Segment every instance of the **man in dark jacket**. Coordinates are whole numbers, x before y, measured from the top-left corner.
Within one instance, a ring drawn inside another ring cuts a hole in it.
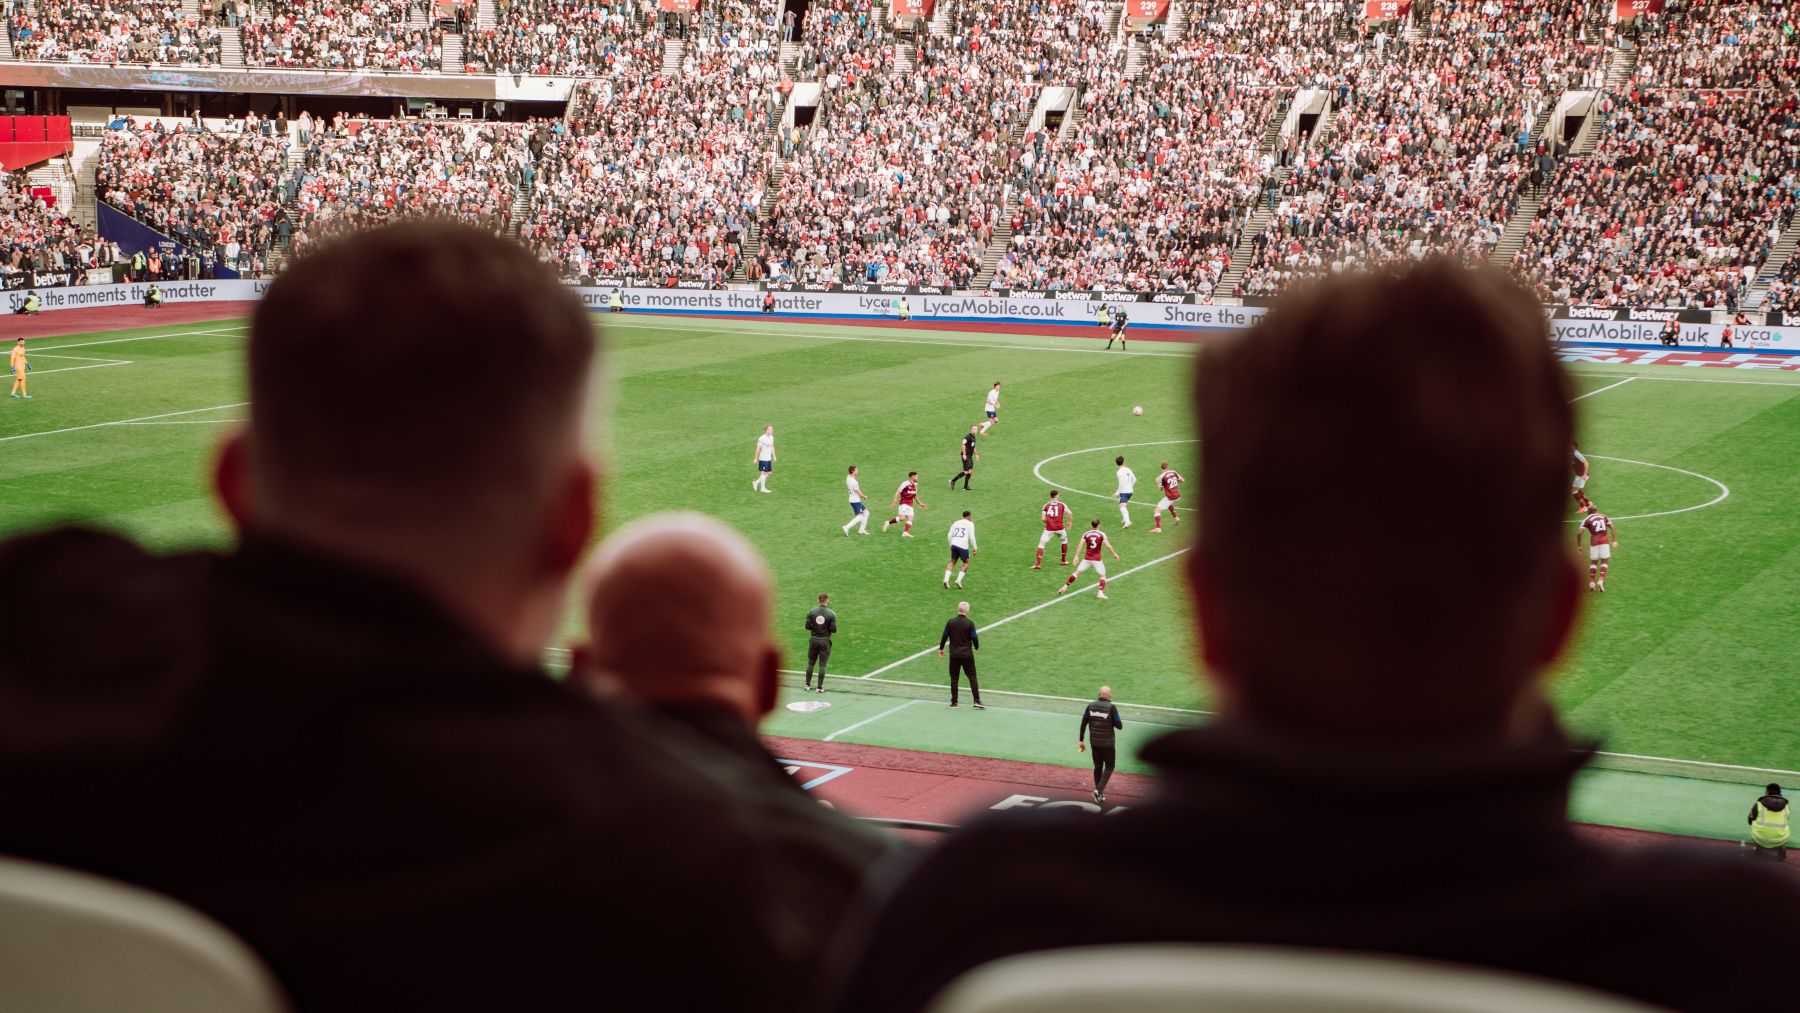
[[[0,543],[0,573],[11,599],[0,615],[0,851],[116,877],[169,894],[217,918],[261,952],[302,1011],[688,1008],[779,1009],[819,949],[813,865],[824,849],[811,803],[756,790],[740,766],[656,735],[627,710],[595,702],[545,676],[537,658],[561,618],[569,577],[594,525],[594,471],[584,447],[595,334],[579,302],[522,248],[465,226],[416,222],[340,240],[290,266],[257,307],[249,343],[250,424],[219,453],[214,487],[238,534],[231,550],[156,556],[121,538],[78,529],[53,531]],[[504,369],[504,384],[467,369],[472,360]]]
[[[976,672],[975,653],[979,648],[978,629],[969,617],[970,604],[965,601],[958,604],[957,614],[948,620],[940,638],[939,655],[944,657],[948,648],[950,691],[950,707],[958,707],[960,676],[966,675],[969,682],[973,707],[977,709],[985,709],[980,699]]]
[[[1218,718],[1209,726],[1165,735],[1139,754],[1162,772],[1159,800],[1102,818],[1062,813],[1002,815],[946,841],[889,898],[866,932],[846,934],[857,960],[836,994],[836,1008],[867,1013],[918,1009],[964,971],[1002,956],[1069,946],[1161,942],[1253,943],[1377,951],[1491,966],[1576,982],[1689,1011],[1754,1009],[1767,1003],[1767,972],[1800,951],[1800,888],[1768,867],[1668,847],[1616,852],[1577,838],[1565,819],[1570,781],[1587,757],[1559,732],[1538,687],[1573,628],[1581,579],[1564,547],[1571,398],[1535,301],[1502,276],[1436,260],[1391,277],[1343,275],[1289,296],[1252,333],[1205,347],[1195,376],[1203,475],[1197,541],[1185,564]],[[1460,563],[1454,593],[1396,563],[1417,543],[1419,516],[1393,506],[1388,490],[1430,474],[1434,516],[1453,518]],[[1088,881],[1105,869],[1103,888],[1053,890],[1045,885]],[[943,926],[979,925],[944,947]],[[1725,924],[1755,926],[1755,932],[1719,934]]]

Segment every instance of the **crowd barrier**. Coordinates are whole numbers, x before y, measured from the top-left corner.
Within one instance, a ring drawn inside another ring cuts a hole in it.
[[[786,319],[895,320],[895,298],[904,298],[913,320],[958,323],[1093,326],[1099,306],[1125,306],[1135,329],[1228,331],[1250,326],[1268,311],[1266,307],[1114,300],[1087,293],[1063,293],[1056,297],[985,294],[875,294],[836,292],[773,291],[774,315]],[[1663,326],[1671,317],[1681,321],[1678,347],[1693,349],[1718,348],[1725,324],[1691,320],[1695,314],[1669,311],[1559,307],[1545,309],[1553,337],[1560,344],[1603,347],[1658,347]],[[619,287],[626,312],[756,318],[763,316],[764,290]],[[37,289],[43,311],[139,305],[148,286],[141,284],[109,284]],[[255,300],[270,283],[263,279],[161,282],[166,303]],[[1745,325],[1733,327],[1733,347],[1742,352],[1800,352],[1800,325]],[[581,286],[573,288],[589,310],[606,311],[613,288]],[[6,291],[9,314],[24,302],[24,290]]]

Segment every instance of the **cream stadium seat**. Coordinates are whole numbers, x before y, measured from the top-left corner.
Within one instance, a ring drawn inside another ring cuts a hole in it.
[[[24,1013],[279,1013],[287,1008],[278,986],[248,947],[203,915],[160,895],[90,875],[16,859],[0,858],[0,1010]]]
[[[934,1002],[929,1013],[1090,1013],[1098,1008],[1117,1013],[1522,1013],[1642,1013],[1654,1008],[1578,987],[1496,970],[1371,954],[1251,946],[1141,945],[1056,950],[1009,958],[980,967],[953,982]]]

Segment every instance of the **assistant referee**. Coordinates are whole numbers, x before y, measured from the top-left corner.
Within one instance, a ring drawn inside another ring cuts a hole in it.
[[[1112,692],[1109,686],[1100,686],[1096,700],[1088,704],[1083,712],[1078,732],[1078,751],[1088,749],[1083,738],[1091,739],[1095,788],[1092,794],[1097,805],[1105,802],[1105,788],[1115,768],[1115,730],[1122,729],[1122,720],[1116,707],[1112,702]]]
[[[828,606],[828,594],[819,594],[818,605],[807,613],[805,624],[809,637],[807,665],[805,671],[805,688],[809,691],[813,690],[812,679],[815,662],[818,669],[818,681],[817,692],[823,695],[827,663],[832,647],[832,637],[837,630],[837,620],[835,614]]]

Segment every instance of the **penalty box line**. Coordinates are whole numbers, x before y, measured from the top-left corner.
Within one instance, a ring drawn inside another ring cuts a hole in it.
[[[1098,587],[1097,582],[1056,596],[1016,613],[977,628],[977,633],[987,632],[994,629],[1057,604],[1074,598]],[[858,679],[868,680],[932,653],[938,648],[931,646],[876,669]],[[1130,568],[1106,579],[1110,581],[1120,580],[1132,574],[1190,551],[1185,547],[1173,552]]]

